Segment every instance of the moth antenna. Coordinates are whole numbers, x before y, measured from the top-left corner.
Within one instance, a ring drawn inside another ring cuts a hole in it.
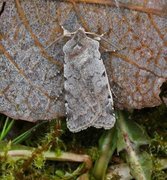
[[[116,49],[112,50],[113,52],[121,50],[125,48],[126,47],[119,47],[116,45],[112,43],[111,43],[105,38],[101,36],[101,40],[105,41],[107,43]],[[108,51],[110,51],[109,49]]]
[[[49,48],[58,41],[64,38],[66,36],[62,35],[56,39],[52,42],[50,42],[52,43],[48,45],[45,49],[45,50]]]
[[[116,49],[114,50],[112,50],[114,52],[119,51],[125,48],[126,47],[121,47],[121,48],[112,43],[110,43],[107,39],[103,37],[106,33],[106,32],[100,35],[92,32],[85,32],[86,34],[95,36],[95,38],[93,39],[100,41],[102,40],[106,42],[110,45]],[[111,50],[106,50],[106,52],[107,52],[111,51]]]

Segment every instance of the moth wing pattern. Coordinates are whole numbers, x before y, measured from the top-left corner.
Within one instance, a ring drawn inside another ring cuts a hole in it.
[[[65,103],[67,119],[67,126],[71,132],[77,132],[85,129],[91,126],[102,128],[109,129],[113,127],[115,122],[115,116],[113,112],[113,101],[108,79],[106,72],[105,67],[101,58],[101,55],[99,51],[99,42],[86,36],[84,29],[79,29],[75,34],[71,40],[70,40],[64,45],[63,50],[65,55],[64,60],[64,76],[65,80],[64,84],[65,94]]]

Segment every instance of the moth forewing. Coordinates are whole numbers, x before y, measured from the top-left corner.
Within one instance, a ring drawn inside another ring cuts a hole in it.
[[[91,126],[98,128],[102,128],[109,129],[113,127],[115,122],[115,116],[113,110],[113,101],[108,79],[106,71],[99,50],[99,42],[86,36],[84,29],[79,29],[75,34],[71,40],[70,40],[64,45],[63,50],[65,55],[64,62],[64,73],[65,81],[64,85],[65,91],[65,95],[67,119],[67,125],[70,131],[77,132],[85,129]]]

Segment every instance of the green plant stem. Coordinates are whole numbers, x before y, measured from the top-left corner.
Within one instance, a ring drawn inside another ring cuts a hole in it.
[[[122,163],[123,164],[114,165],[113,164],[107,174],[107,176],[109,179],[113,178],[117,173],[119,177],[120,173],[121,174],[121,178],[124,179],[132,179],[132,176],[130,174],[130,169],[128,164]],[[157,157],[156,162],[158,165],[158,169],[161,170],[167,169],[167,158],[165,159],[166,158],[162,159],[158,158]],[[125,173],[122,173],[123,172]]]
[[[9,120],[9,117],[7,117],[5,121],[5,123],[3,127],[2,131],[0,135],[0,141],[2,141],[8,133],[12,127],[14,123],[14,120]]]
[[[47,122],[45,121],[42,122],[37,124],[33,127],[20,135],[14,139],[12,140],[12,144],[16,144],[20,143],[25,140],[28,136],[30,136],[33,131],[34,131],[40,126],[45,123]]]
[[[116,129],[114,128],[110,130],[109,130],[106,135],[102,143],[101,148],[101,153],[99,159],[96,161],[93,172],[94,177],[98,180],[102,180],[105,179],[106,172],[108,165],[109,162],[116,148]]]
[[[136,180],[147,180],[145,174],[139,161],[138,155],[136,153],[130,140],[127,132],[126,125],[125,120],[126,122],[125,115],[122,113],[124,112],[119,111],[118,114],[118,118],[117,122],[121,132],[122,132],[126,145],[126,150],[129,163],[130,167],[133,171],[133,176],[134,176]]]

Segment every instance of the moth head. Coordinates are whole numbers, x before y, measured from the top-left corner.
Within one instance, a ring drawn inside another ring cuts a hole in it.
[[[87,37],[84,29],[83,28],[79,28],[76,32],[73,38],[76,43],[78,44],[82,42],[82,40],[86,38]]]

